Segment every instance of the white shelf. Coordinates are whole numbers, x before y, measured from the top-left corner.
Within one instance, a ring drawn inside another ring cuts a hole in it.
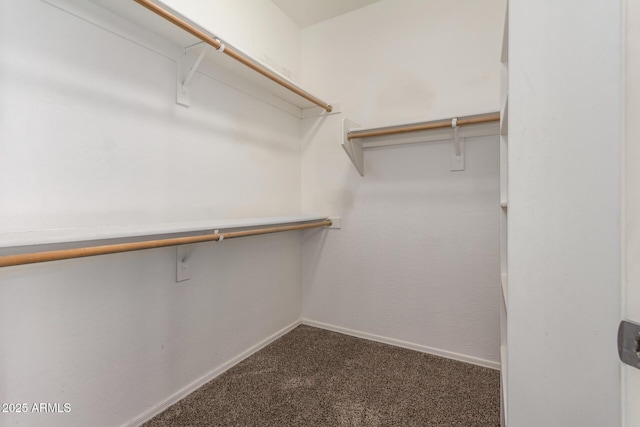
[[[360,174],[364,177],[364,150],[369,148],[393,146],[449,140],[454,140],[454,131],[452,127],[445,127],[432,129],[414,130],[408,132],[374,136],[348,138],[349,132],[374,131],[392,131],[398,128],[413,127],[439,121],[439,120],[405,123],[387,126],[364,128],[345,117],[342,122],[341,143],[344,150]],[[458,129],[458,138],[467,138],[500,135],[500,124],[498,120],[488,122],[462,125]],[[441,119],[449,122],[453,119]],[[482,116],[488,113],[476,115]],[[469,118],[475,116],[465,116]]]
[[[153,40],[156,35],[173,45],[174,49],[172,56],[178,56],[183,49],[201,42],[202,41],[131,0],[91,0],[82,6],[68,0],[44,0],[97,25],[128,38],[134,30],[144,30],[147,34],[141,37],[136,37],[138,43],[146,45],[155,50],[158,43]],[[216,78],[222,77],[233,86],[248,84],[300,109],[318,108],[315,104],[283,87],[222,53],[210,48],[206,55],[202,67],[213,65]],[[207,33],[223,41],[225,45],[231,47],[253,62],[269,69],[294,86],[301,88],[289,79],[270,67],[238,49],[228,40],[215,33],[215,29],[206,29],[195,21],[175,12],[175,15],[203,30]],[[169,10],[161,1],[155,0],[156,3]],[[197,48],[194,53],[198,52]]]
[[[508,133],[508,93],[506,93],[504,97],[503,106],[502,104],[501,112],[500,131],[500,135],[505,136],[505,138]]]
[[[503,35],[502,42],[501,57],[501,61],[504,65],[508,63],[508,46],[509,26],[508,13],[509,15],[508,7],[507,3],[506,15],[504,20]]]
[[[16,232],[0,233],[0,248],[4,249],[29,246],[59,244],[103,240],[146,237],[174,234],[192,233],[213,230],[225,231],[277,225],[294,224],[326,219],[328,216],[314,215],[293,215],[291,216],[255,218],[224,220],[212,220],[172,223],[144,225],[132,225],[110,226],[90,228],[49,229]]]
[[[508,66],[509,44],[509,13],[508,2],[504,22],[501,58],[501,105],[500,140],[500,235],[501,305],[500,309],[501,337],[500,355],[501,363],[501,426],[506,427],[508,418],[508,373],[507,342],[508,310],[508,294],[509,290],[508,275],[508,252],[507,248],[508,216],[508,126],[509,122],[508,77],[509,71]]]
[[[508,276],[506,273],[502,273],[504,274],[501,274],[501,278],[502,296],[504,300],[505,307],[507,307],[508,297]]]
[[[500,206],[506,211],[508,204],[508,169],[507,165],[508,157],[508,147],[507,136],[503,135],[500,138]]]

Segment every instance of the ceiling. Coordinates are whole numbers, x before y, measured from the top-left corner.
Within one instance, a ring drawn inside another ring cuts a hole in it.
[[[306,27],[331,18],[338,16],[379,1],[380,0],[271,0],[277,5],[302,28]]]

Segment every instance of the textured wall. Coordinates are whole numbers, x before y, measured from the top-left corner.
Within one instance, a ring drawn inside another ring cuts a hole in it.
[[[302,82],[311,89],[328,94],[329,100],[342,103],[343,114],[322,119],[305,119],[303,126],[303,210],[324,212],[343,217],[343,229],[307,239],[304,248],[304,318],[391,340],[404,341],[403,345],[495,367],[499,360],[499,265],[498,252],[499,186],[498,137],[468,139],[465,172],[450,172],[452,142],[437,142],[366,150],[364,178],[359,176],[340,146],[340,120],[344,116],[367,127],[499,110],[499,59],[505,3],[501,0],[484,2],[412,1],[401,2],[383,1],[303,30]]]
[[[300,211],[300,178],[299,119],[213,79],[197,74],[193,80],[192,106],[188,110],[175,104],[175,62],[157,52],[170,52],[173,47],[155,43],[152,50],[140,46],[156,39],[102,13],[88,13],[85,18],[110,24],[110,29],[134,39],[135,43],[38,0],[0,1],[0,184],[0,227],[2,231],[145,224],[206,219],[290,215]],[[174,394],[300,318],[301,299],[300,234],[290,233],[198,246],[191,258],[191,281],[175,284],[175,248],[1,269],[0,280],[0,394],[2,402],[71,403],[71,414],[0,414],[0,425],[118,426],[157,406]],[[84,9],[90,2],[60,2]]]
[[[301,47],[300,30],[296,23],[283,13],[279,7],[270,0],[216,0],[212,1],[192,0],[164,0],[164,3],[212,32],[280,73],[291,80],[300,81],[300,51]]]

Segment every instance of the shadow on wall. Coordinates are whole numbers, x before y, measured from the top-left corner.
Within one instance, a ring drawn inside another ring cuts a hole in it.
[[[250,144],[264,149],[293,153],[298,153],[298,119],[266,103],[203,74],[198,74],[193,83],[193,97],[199,102],[205,99],[209,102],[188,108],[177,105],[175,101],[175,62],[158,54],[168,67],[163,74],[156,68],[154,80],[133,77],[130,69],[110,71],[96,70],[85,61],[70,63],[55,57],[47,57],[45,61],[38,57],[40,52],[34,51],[30,53],[36,59],[4,62],[3,67],[14,75],[19,75],[24,84],[41,89],[40,95],[43,99],[41,106],[48,109],[74,113],[73,120],[81,120],[87,109],[84,105],[98,106],[104,126],[115,126],[119,118],[139,117],[144,118],[137,130],[144,129],[147,121],[149,128],[158,126],[158,121],[167,124],[173,121],[181,122],[192,132],[201,132],[232,140],[234,144]],[[283,120],[289,122],[286,127],[292,131],[287,133],[283,126],[276,125]],[[180,144],[188,144],[189,140],[181,137]],[[157,83],[159,79],[166,80],[166,85]],[[206,84],[202,81],[205,77],[209,80]],[[172,131],[165,125],[166,132]],[[127,77],[118,79],[118,75]],[[68,123],[72,129],[74,123]]]

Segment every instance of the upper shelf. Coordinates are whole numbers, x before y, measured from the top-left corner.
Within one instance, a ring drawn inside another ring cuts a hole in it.
[[[464,170],[464,143],[460,143],[459,139],[482,136],[498,135],[500,131],[500,112],[488,113],[440,120],[411,123],[372,128],[362,128],[356,123],[345,118],[342,125],[342,147],[362,177],[364,174],[364,159],[363,150],[367,148],[445,140],[453,139],[455,151],[452,163],[452,170]]]
[[[137,26],[159,35],[180,48],[185,48],[201,43],[214,46],[206,53],[205,60],[225,69],[235,79],[240,78],[254,85],[280,99],[300,109],[315,108],[331,111],[331,106],[327,103],[303,89],[272,69],[235,47],[226,40],[222,40],[211,31],[199,25],[195,22],[171,9],[158,0],[154,0],[144,7],[133,0],[88,0],[123,19],[131,22]],[[217,51],[221,42],[225,45],[224,50]],[[164,18],[158,15],[159,11],[166,11]],[[173,23],[168,20],[172,16],[178,20]],[[150,11],[147,7],[157,8],[156,13]]]

